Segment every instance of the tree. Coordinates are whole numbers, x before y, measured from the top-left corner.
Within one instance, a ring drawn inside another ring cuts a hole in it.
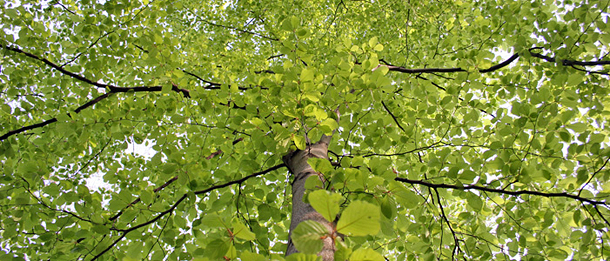
[[[606,259],[609,255],[609,129],[608,53],[610,46],[608,1],[253,1],[124,1],[2,1],[0,48],[2,53],[0,143],[0,229],[3,260],[281,260],[383,260],[528,258],[533,260]]]

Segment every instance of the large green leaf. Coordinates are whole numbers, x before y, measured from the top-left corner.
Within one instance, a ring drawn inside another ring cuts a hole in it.
[[[333,222],[340,210],[340,204],[342,197],[340,194],[334,193],[324,190],[317,190],[310,193],[308,197],[310,205],[328,221]]]
[[[362,249],[362,248],[354,251],[351,256],[349,260],[352,261],[383,261],[385,260],[383,256],[375,251],[371,249],[366,248]]]
[[[316,254],[322,249],[323,245],[323,238],[328,237],[330,232],[328,230],[324,225],[318,222],[311,220],[307,220],[300,223],[292,232],[292,241],[296,248],[301,252],[307,254]]]
[[[346,209],[341,214],[341,216],[337,224],[337,230],[339,233],[356,236],[374,235],[378,233],[380,228],[380,212],[379,207],[370,203],[362,201],[355,201],[350,203]]]

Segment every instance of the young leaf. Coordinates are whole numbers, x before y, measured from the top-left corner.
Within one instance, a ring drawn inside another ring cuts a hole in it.
[[[304,150],[306,147],[306,143],[305,138],[301,135],[297,134],[293,134],[292,137],[293,141],[298,149],[300,150]]]

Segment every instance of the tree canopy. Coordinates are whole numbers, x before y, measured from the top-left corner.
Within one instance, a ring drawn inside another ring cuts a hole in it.
[[[2,102],[0,113],[0,258],[9,260],[316,260],[325,239],[332,238],[334,260],[496,259],[575,260],[607,259],[610,254],[610,181],[610,129],[609,60],[610,44],[608,1],[568,0],[519,1],[489,0],[400,1],[384,0],[360,1],[337,0],[287,1],[245,0],[230,1],[152,0],[130,1],[82,0],[20,1],[0,0],[0,95]],[[319,221],[305,220],[290,232],[297,254],[286,256],[293,207],[291,187],[297,182],[286,157],[309,151],[322,141],[329,150],[306,160],[317,178],[306,178],[302,200],[331,225],[331,234]]]

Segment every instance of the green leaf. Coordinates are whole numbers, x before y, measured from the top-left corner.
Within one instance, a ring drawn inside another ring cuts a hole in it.
[[[375,36],[376,37],[372,37],[369,41],[368,43],[370,48],[376,47],[378,42],[378,38]]]
[[[292,254],[286,258],[286,261],[322,261],[322,259],[321,257],[314,254],[295,253],[293,254]]]
[[[304,150],[306,147],[306,142],[305,138],[302,135],[294,134],[291,136],[294,143],[299,150]]]
[[[178,166],[176,164],[172,163],[167,163],[169,164],[165,164],[163,168],[163,172],[166,174],[174,174],[177,169]]]
[[[212,213],[208,214],[206,214],[202,217],[201,222],[204,226],[212,228],[227,227],[225,223],[222,218],[219,215]]]
[[[310,193],[308,197],[310,205],[328,221],[332,223],[339,212],[340,208],[340,204],[342,197],[340,194],[334,193],[324,190],[317,190]]]
[[[385,261],[384,257],[382,255],[371,249],[366,248],[364,249],[358,249],[353,252],[349,260],[352,261]]]
[[[381,212],[386,218],[390,219],[394,217],[397,210],[395,203],[389,198],[391,197],[384,197],[381,201],[380,207],[381,211]]]
[[[331,135],[333,130],[336,130],[339,126],[336,120],[331,118],[327,118],[320,123],[320,127],[327,135]]]
[[[317,172],[319,172],[325,174],[329,173],[333,168],[333,167],[328,159],[320,158],[312,158],[314,157],[307,159],[307,163]]]
[[[579,122],[579,123],[570,124],[568,127],[576,132],[581,133],[579,132],[584,132],[587,128],[588,126],[586,124],[582,123]]]
[[[307,254],[316,254],[322,249],[323,245],[323,237],[328,236],[329,232],[326,227],[318,222],[311,220],[305,220],[297,225],[297,226],[292,233],[292,239],[295,246],[298,251]]]
[[[241,260],[256,261],[267,261],[267,259],[264,255],[250,252],[251,251],[243,251],[240,256]]]
[[[306,68],[301,71],[301,73],[300,78],[301,82],[309,82],[313,81],[314,77],[314,71]]]
[[[162,93],[169,93],[172,89],[172,84],[170,83],[166,83],[162,85]]]
[[[226,255],[229,250],[230,246],[229,242],[218,239],[211,241],[207,246],[205,252],[207,257],[214,259],[219,259]]]
[[[233,230],[233,234],[235,237],[249,241],[255,240],[255,234],[248,229],[245,225],[240,222],[236,221],[232,223]]]
[[[468,193],[467,200],[468,204],[476,211],[480,211],[482,209],[483,203],[483,202],[480,197],[472,193]]]
[[[354,201],[348,205],[348,206],[342,213],[337,225],[337,230],[339,233],[356,236],[360,236],[373,235],[377,234],[380,228],[380,211],[378,206],[362,201]]]

